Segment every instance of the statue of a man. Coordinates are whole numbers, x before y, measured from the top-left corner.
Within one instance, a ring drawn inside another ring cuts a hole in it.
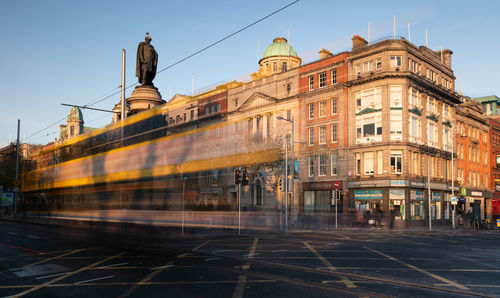
[[[155,77],[156,73],[158,59],[158,55],[154,48],[150,43],[152,39],[148,34],[145,38],[145,42],[140,42],[138,46],[137,52],[136,69],[136,75],[140,84],[154,86],[152,81]]]

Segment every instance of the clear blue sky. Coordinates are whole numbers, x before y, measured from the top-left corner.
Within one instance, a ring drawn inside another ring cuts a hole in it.
[[[145,32],[150,32],[152,43],[159,54],[159,70],[276,10],[292,1],[102,1],[34,1],[0,1],[0,98],[1,102],[0,133],[0,146],[16,138],[17,119],[21,119],[21,138],[27,137],[68,115],[69,108],[59,105],[65,103],[85,105],[119,89],[121,75],[121,49],[127,50],[127,86],[137,82],[135,75],[135,55],[137,44],[144,39]],[[276,36],[290,36],[290,42],[305,62],[317,59],[317,51],[323,47],[335,53],[350,48],[353,33],[367,37],[367,24],[370,23],[372,40],[393,34],[393,16],[396,15],[397,35],[408,36],[407,23],[411,21],[411,41],[418,45],[425,45],[425,27],[429,29],[429,48],[439,50],[441,45],[453,51],[452,66],[457,78],[460,68],[463,94],[473,96],[500,95],[499,69],[500,27],[497,18],[500,8],[500,1],[334,1],[302,0],[283,11],[187,61],[157,75],[154,82],[165,100],[169,99],[169,92],[189,94],[191,90],[191,76],[194,75],[194,90],[220,82],[232,80],[258,70],[258,43],[260,43],[260,55]],[[85,110],[85,126],[101,127],[111,122],[111,114]],[[58,136],[60,123],[25,141],[44,144]],[[94,106],[103,109],[111,109],[119,100],[119,94]]]

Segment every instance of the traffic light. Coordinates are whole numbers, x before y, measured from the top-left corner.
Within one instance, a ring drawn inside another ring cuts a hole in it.
[[[279,189],[280,191],[284,191],[283,186],[283,179],[279,178],[278,183]]]
[[[335,206],[336,202],[336,194],[337,190],[335,189],[333,190],[331,190],[331,206]]]
[[[241,171],[239,169],[235,169],[234,172],[234,178],[235,184],[240,184],[241,182]]]
[[[245,167],[242,171],[242,177],[241,181],[242,185],[249,185],[249,182],[247,174],[247,170]]]

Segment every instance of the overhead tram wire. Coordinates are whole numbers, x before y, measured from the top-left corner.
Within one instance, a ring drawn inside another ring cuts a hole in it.
[[[301,0],[297,0],[293,2],[292,2],[285,6],[275,11],[244,27],[211,44],[196,52],[170,65],[164,68],[159,71],[157,71],[157,74],[162,72],[198,54],[212,47],[233,36],[247,29],[268,18],[289,7],[295,4]]]
[[[296,0],[263,17],[240,29],[228,35],[197,51],[158,71],[157,70],[157,74],[169,69],[184,61],[197,55],[220,43],[241,32],[259,23],[283,10],[295,4],[301,0]],[[101,102],[114,96],[120,93],[122,91],[118,91],[111,94],[93,102],[90,102],[82,107],[89,107]],[[59,123],[65,119],[66,117],[62,119],[39,131],[33,134],[25,139],[28,139]],[[126,90],[139,84],[137,81],[136,83],[130,85],[124,88]]]

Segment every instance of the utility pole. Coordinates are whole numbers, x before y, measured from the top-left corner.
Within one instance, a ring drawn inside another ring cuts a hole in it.
[[[16,151],[16,176],[15,174],[16,184],[20,184],[19,183],[19,150],[20,130],[20,119],[18,119],[17,132]],[[15,216],[17,212],[17,201],[19,194],[19,186],[17,185],[15,187],[15,194],[13,202],[14,216]]]
[[[452,150],[451,163],[451,175],[452,183],[451,181],[452,189],[452,200],[454,197],[454,144],[456,135],[455,132],[455,125],[453,125],[452,130],[452,139],[451,146]],[[457,206],[452,204],[452,228],[454,229],[456,228],[455,215],[455,207]]]

